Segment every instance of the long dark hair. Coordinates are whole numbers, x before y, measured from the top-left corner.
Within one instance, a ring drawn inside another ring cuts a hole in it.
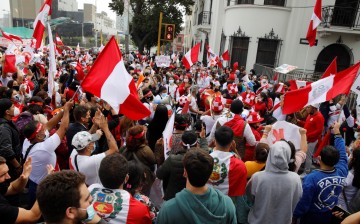
[[[287,143],[288,143],[289,146],[291,150],[291,155],[289,165],[288,163],[289,169],[287,170],[294,172],[296,170],[296,166],[295,162],[296,158],[295,159],[296,149],[294,145],[291,141],[286,141],[285,139],[281,139],[281,141],[283,141]]]
[[[157,105],[154,117],[151,121],[148,127],[148,137],[149,145],[152,150],[154,150],[155,144],[158,139],[162,136],[162,132],[164,131],[166,124],[168,120],[168,111],[166,106],[164,105],[160,104],[158,105]]]
[[[128,162],[128,172],[129,178],[127,182],[127,183],[124,184],[124,189],[129,192],[132,196],[135,194],[135,190],[139,187],[143,185],[145,178],[144,173],[145,171],[142,165],[134,160],[132,160]]]
[[[354,169],[354,176],[352,184],[355,187],[360,188],[360,148],[358,147],[353,150],[353,156],[351,162],[350,160],[349,169]]]

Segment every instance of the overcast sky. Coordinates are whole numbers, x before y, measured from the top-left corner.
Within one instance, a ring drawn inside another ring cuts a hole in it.
[[[108,15],[109,17],[115,21],[116,17],[116,13],[113,12],[108,6],[109,2],[111,2],[111,0],[97,0],[97,8],[97,12],[105,11]],[[3,14],[8,12],[4,12],[3,10],[9,11],[10,10],[10,6],[9,1],[12,1],[10,0],[0,0],[1,1],[0,8],[0,17],[3,17]],[[79,9],[83,9],[83,4],[86,3],[94,4],[95,6],[95,2],[96,0],[77,0]]]

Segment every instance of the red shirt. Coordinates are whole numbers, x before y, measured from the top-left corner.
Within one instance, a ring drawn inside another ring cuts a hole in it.
[[[316,140],[320,139],[324,128],[324,119],[323,115],[319,112],[317,112],[313,115],[308,115],[308,116],[304,124],[304,127],[307,131],[307,141],[311,143],[311,142],[315,142]]]

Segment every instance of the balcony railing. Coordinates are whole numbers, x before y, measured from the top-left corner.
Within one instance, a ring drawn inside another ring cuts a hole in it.
[[[237,4],[254,4],[254,0],[237,0]]]
[[[278,6],[285,7],[286,3],[286,0],[265,0],[264,3],[264,5],[269,5]]]
[[[198,16],[198,25],[210,25],[211,21],[211,12],[207,11],[202,11],[204,12],[200,12]]]
[[[328,28],[332,26],[336,26],[354,28],[360,28],[360,10],[355,8],[349,7],[348,7],[327,6],[322,8],[322,23],[323,27]]]

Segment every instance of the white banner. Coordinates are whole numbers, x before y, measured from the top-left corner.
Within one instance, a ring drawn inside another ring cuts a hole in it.
[[[289,64],[284,64],[280,66],[276,68],[275,67],[275,71],[283,74],[286,74],[298,68],[297,66],[287,65]]]
[[[155,62],[158,68],[159,67],[169,67],[171,62],[171,60],[170,56],[160,55],[161,56],[156,56],[155,58]]]
[[[300,149],[301,136],[299,131],[300,127],[291,123],[284,121],[277,121],[276,123],[272,125],[272,128],[268,135],[267,141],[268,141],[269,146],[282,139],[284,139],[292,142],[297,150]]]
[[[168,121],[164,130],[162,134],[163,134],[164,148],[164,155],[165,161],[168,157],[171,149],[172,142],[172,138],[174,126],[175,116],[175,112],[173,112],[173,113]]]
[[[351,90],[357,94],[358,94],[359,97],[360,93],[360,75],[358,75],[353,85],[352,84]]]

